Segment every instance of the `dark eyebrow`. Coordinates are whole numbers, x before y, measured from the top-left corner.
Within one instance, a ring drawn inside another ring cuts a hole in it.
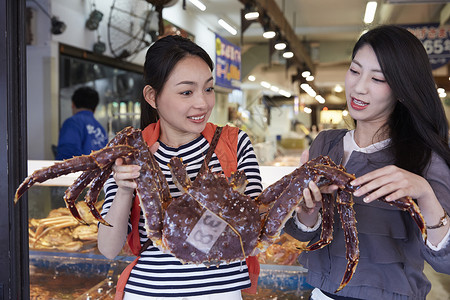
[[[352,62],[353,63],[354,63],[360,67],[362,68],[362,64],[357,61],[358,60],[353,59]],[[381,69],[373,69],[370,71],[375,72],[383,73]]]
[[[196,83],[192,81],[182,81],[176,84],[177,85],[183,85],[181,84],[193,85]],[[205,81],[205,83],[207,83],[213,80],[213,76],[210,77],[210,78]]]

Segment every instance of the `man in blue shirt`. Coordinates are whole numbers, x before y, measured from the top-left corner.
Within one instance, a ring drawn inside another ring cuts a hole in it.
[[[89,87],[82,87],[77,89],[72,96],[72,108],[73,116],[67,119],[63,124],[59,134],[59,140],[55,159],[59,160],[68,159],[77,156],[90,154],[94,150],[98,150],[107,145],[107,135],[105,130],[99,122],[94,117],[94,112],[99,102],[99,96],[96,90]]]

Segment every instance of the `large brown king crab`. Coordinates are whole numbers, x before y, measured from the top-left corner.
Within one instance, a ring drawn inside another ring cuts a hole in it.
[[[322,248],[331,242],[332,238],[334,208],[336,204],[345,234],[348,264],[338,290],[342,289],[351,279],[359,260],[359,253],[355,214],[353,208],[352,193],[358,188],[349,184],[356,177],[346,172],[342,166],[338,166],[327,157],[319,157],[304,164],[268,187],[255,200],[242,193],[247,183],[244,172],[236,171],[230,178],[211,172],[207,166],[210,157],[205,158],[205,162],[193,182],[187,176],[186,169],[180,158],[173,157],[168,165],[175,183],[183,194],[177,198],[170,197],[168,185],[160,168],[143,138],[140,130],[128,127],[116,135],[105,148],[91,153],[56,163],[52,166],[38,170],[25,179],[16,191],[15,203],[33,184],[73,172],[84,171],[80,177],[66,191],[64,199],[72,215],[80,222],[84,222],[77,210],[75,203],[78,196],[91,183],[85,201],[93,216],[104,225],[111,226],[100,215],[95,206],[99,192],[112,171],[112,167],[116,158],[121,157],[129,164],[141,165],[141,176],[136,179],[137,187],[136,191],[145,220],[145,227],[149,239],[162,250],[171,253],[184,262],[211,265],[244,259],[248,256],[262,252],[279,238],[284,225],[294,212],[295,208],[302,202],[304,190],[312,180],[320,187],[329,184],[339,185],[336,200],[329,194],[324,194],[322,205],[322,232],[319,241],[307,247],[310,251]],[[426,238],[425,224],[418,207],[411,198],[406,197],[389,204],[409,212]],[[262,206],[267,212],[261,219],[260,212]],[[216,138],[211,145],[218,143]]]

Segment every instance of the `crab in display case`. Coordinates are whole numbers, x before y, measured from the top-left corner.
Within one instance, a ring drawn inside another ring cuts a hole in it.
[[[148,238],[163,251],[171,253],[185,263],[213,265],[223,261],[227,262],[244,259],[248,256],[263,252],[280,237],[283,227],[303,198],[303,191],[312,180],[319,186],[335,184],[339,187],[336,202],[330,194],[324,194],[322,205],[323,215],[322,232],[320,240],[305,250],[314,250],[326,246],[332,239],[332,221],[335,202],[340,215],[345,234],[348,264],[340,286],[338,290],[342,289],[351,279],[359,260],[358,242],[352,194],[357,188],[349,184],[356,177],[346,172],[343,167],[336,165],[329,157],[321,156],[307,162],[265,189],[255,200],[243,193],[247,182],[243,171],[237,171],[228,179],[222,174],[211,172],[207,165],[208,157],[193,182],[187,176],[186,167],[179,158],[173,157],[168,165],[175,183],[183,194],[177,198],[172,198],[165,178],[158,164],[141,134],[141,130],[127,127],[116,135],[105,148],[91,153],[56,163],[52,166],[38,170],[26,178],[16,191],[15,202],[34,184],[73,172],[84,171],[67,190],[64,197],[67,206],[72,214],[78,221],[86,223],[80,215],[75,205],[78,195],[91,183],[90,188],[85,197],[85,201],[91,213],[98,221],[107,226],[111,226],[100,215],[95,205],[101,188],[112,172],[112,167],[116,158],[122,157],[129,164],[141,165],[141,175],[136,180],[137,186],[136,190],[144,216]],[[418,207],[411,198],[407,197],[389,203],[409,212],[426,237],[425,224]],[[261,220],[260,213],[260,206],[266,207],[267,213]],[[218,141],[218,137],[210,143],[213,148]]]

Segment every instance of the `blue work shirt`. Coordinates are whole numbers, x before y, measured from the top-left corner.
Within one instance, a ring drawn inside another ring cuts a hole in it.
[[[66,120],[63,124],[59,134],[59,140],[57,150],[56,159],[60,160],[72,158],[74,156],[86,155],[91,153],[91,151],[98,150],[106,146],[107,142],[107,135],[105,130],[99,122],[95,119],[92,111],[86,110],[77,113]]]

